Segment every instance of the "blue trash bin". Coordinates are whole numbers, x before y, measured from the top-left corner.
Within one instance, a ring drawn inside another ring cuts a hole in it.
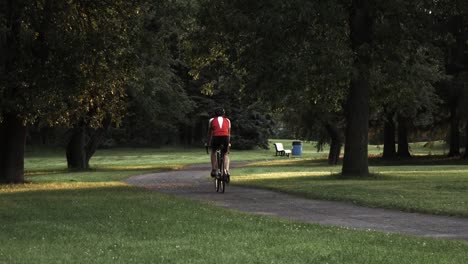
[[[302,142],[300,141],[293,141],[292,144],[292,155],[301,155],[302,153]]]

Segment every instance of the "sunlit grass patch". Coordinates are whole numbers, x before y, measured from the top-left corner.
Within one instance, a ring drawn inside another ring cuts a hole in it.
[[[66,173],[69,171],[65,169],[61,169],[63,170],[43,170],[25,171],[24,174],[26,176],[34,176],[46,174],[55,174]]]
[[[237,176],[232,178],[234,182],[239,181],[265,180],[270,179],[281,179],[294,178],[305,177],[324,176],[328,176],[333,175],[333,173],[329,171],[312,171],[300,172],[296,172],[292,171],[294,172],[286,172],[264,173],[253,174],[235,175]]]
[[[446,174],[455,175],[463,175],[468,176],[468,169],[466,170],[419,170],[399,171],[397,172],[389,170],[385,171],[378,171],[378,173],[383,174],[387,174],[396,175],[394,174],[403,175],[412,175],[416,176],[421,175],[425,175],[429,176],[431,175],[435,176],[448,175]]]
[[[184,167],[184,165],[174,164],[171,164],[167,165],[122,165],[102,166],[97,166],[93,169],[98,171],[101,170],[108,170],[123,171],[127,171],[148,170],[171,170],[180,169]]]
[[[297,157],[299,158],[289,158],[291,159],[285,158],[281,158],[269,160],[259,161],[255,161],[251,162],[246,166],[249,167],[256,167],[263,166],[261,167],[286,166],[292,167],[295,166],[316,166],[320,165],[323,166],[327,166],[327,162],[325,159],[313,158],[301,158]]]
[[[0,194],[19,193],[37,191],[46,191],[69,190],[80,190],[98,188],[112,188],[116,187],[129,186],[123,182],[94,182],[66,183],[58,182],[56,183],[29,183],[9,185],[0,185]]]
[[[332,167],[324,163],[311,166],[298,166],[286,164],[280,165],[255,166],[240,168],[233,171],[232,183],[236,184],[269,189],[293,194],[313,199],[336,200],[350,202],[365,206],[396,209],[405,211],[447,215],[452,215],[468,217],[468,167],[464,165],[441,165],[425,166],[403,165],[391,166],[387,164],[383,166],[373,166],[369,168],[371,173],[370,177],[347,177],[341,175],[341,167]]]
[[[101,182],[122,181],[133,175],[137,175],[141,174],[159,172],[168,169],[150,169],[146,170],[142,169],[138,170],[118,170],[114,169],[106,170],[101,169],[101,170],[80,171],[74,172],[61,173],[53,174],[35,175],[26,177],[26,180],[37,183],[40,182]]]
[[[288,159],[284,159],[282,160],[277,160],[259,161],[250,163],[248,166],[270,166],[287,165],[296,165],[300,162],[302,161],[303,163],[303,160]]]

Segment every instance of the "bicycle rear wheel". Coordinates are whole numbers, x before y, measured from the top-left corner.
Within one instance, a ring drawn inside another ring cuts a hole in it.
[[[221,176],[220,163],[221,157],[219,149],[216,153],[216,157],[217,167],[216,175],[214,179],[215,188],[216,192],[218,192],[220,191],[221,183]]]
[[[215,187],[216,192],[219,192],[220,189],[221,181],[219,178],[215,177],[214,181]]]
[[[218,170],[217,174],[218,174],[215,180],[216,191],[222,193],[226,192],[225,191],[225,180],[224,163],[224,159],[223,154],[221,151],[217,153],[217,158]]]

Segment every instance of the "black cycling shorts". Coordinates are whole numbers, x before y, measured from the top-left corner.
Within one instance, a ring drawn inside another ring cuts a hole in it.
[[[212,137],[211,146],[212,150],[215,151],[222,145],[223,145],[223,151],[226,152],[228,151],[229,141],[230,136],[214,136]]]

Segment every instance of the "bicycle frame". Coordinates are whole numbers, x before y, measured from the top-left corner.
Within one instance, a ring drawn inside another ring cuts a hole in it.
[[[219,146],[221,147],[216,150],[216,155],[217,169],[218,169],[217,173],[219,176],[223,176],[224,174],[224,157],[225,153],[223,150],[222,152],[223,146]]]
[[[224,145],[220,145],[215,151],[216,152],[215,156],[217,165],[216,168],[216,175],[214,178],[215,188],[216,192],[219,192],[224,193],[225,189],[226,182],[227,182],[224,164],[224,161],[225,155],[227,151],[223,151],[224,149]],[[207,154],[209,154],[209,145],[205,144]]]
[[[217,171],[215,179],[214,178],[215,184],[215,188],[217,192],[219,192],[224,193],[225,189],[226,179],[224,164],[224,157],[226,153],[227,152],[223,151],[224,147],[223,144],[216,149],[216,155]]]

